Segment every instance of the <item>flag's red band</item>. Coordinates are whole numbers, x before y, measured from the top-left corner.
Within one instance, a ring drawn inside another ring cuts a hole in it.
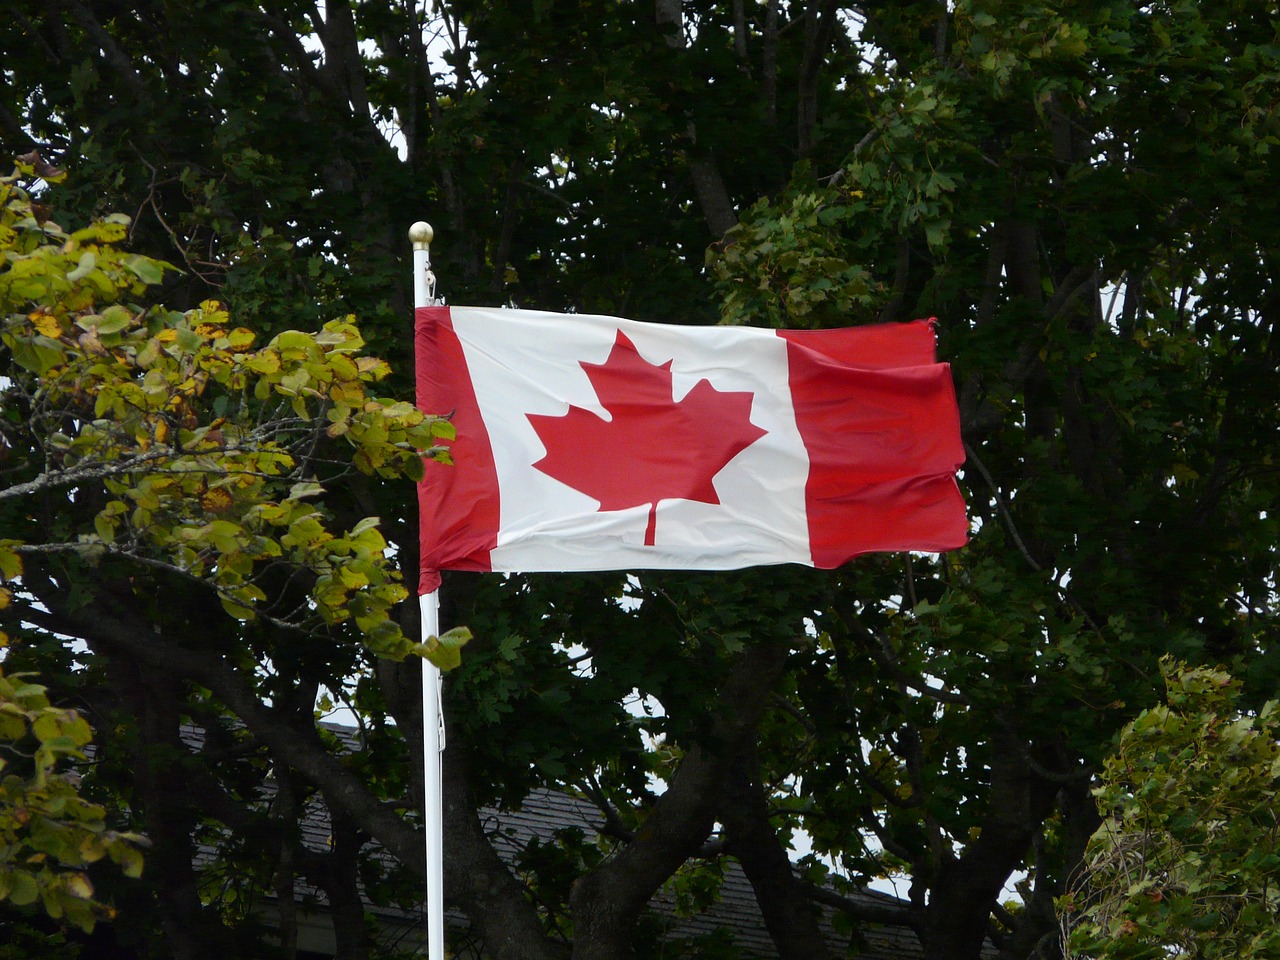
[[[910,323],[819,331],[779,331],[787,343],[789,384],[798,427],[810,461],[805,497],[812,562],[818,568],[833,568],[864,552],[907,550],[940,551],[963,546],[967,540],[965,508],[953,474],[964,459],[950,365],[935,363],[935,337],[929,320]]]
[[[458,434],[449,446],[454,460],[467,465],[463,471],[428,459],[424,479],[419,486],[420,540],[423,558],[449,556],[449,569],[490,571],[490,552],[496,544],[499,527],[499,488],[493,453],[470,377],[457,375],[468,370],[466,358],[451,321],[448,307],[417,308],[415,327],[417,405],[425,413],[451,413],[450,419]],[[420,575],[419,593],[427,593],[439,587],[440,573],[424,562]]]

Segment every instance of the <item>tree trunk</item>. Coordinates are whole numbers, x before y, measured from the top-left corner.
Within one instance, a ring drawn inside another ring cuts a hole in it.
[[[794,868],[771,823],[764,790],[759,778],[759,765],[753,751],[742,757],[728,772],[720,814],[728,837],[728,852],[738,858],[752,886],[761,915],[778,952],[779,960],[824,960],[830,955],[818,922],[820,914],[814,903],[804,895],[802,886],[794,874]]]
[[[710,730],[704,742],[690,744],[666,792],[661,795],[633,840],[574,882],[569,896],[575,932],[572,960],[621,960],[634,954],[634,927],[647,902],[678,867],[698,851],[712,830],[725,774],[754,743],[757,725],[788,653],[782,644],[760,644],[747,648],[739,657],[713,708]]]

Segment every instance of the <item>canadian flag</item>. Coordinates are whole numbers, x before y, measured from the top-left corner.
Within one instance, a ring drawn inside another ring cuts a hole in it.
[[[910,550],[935,552],[963,546],[969,526],[954,474],[964,459],[950,366],[936,362],[932,321],[815,331],[676,326],[597,316],[483,308],[427,307],[416,311],[417,405],[425,412],[450,414],[457,432],[450,465],[429,460],[419,489],[422,593],[437,588],[440,569],[491,571],[583,571],[613,569],[729,569],[788,561],[830,569],[864,552]]]

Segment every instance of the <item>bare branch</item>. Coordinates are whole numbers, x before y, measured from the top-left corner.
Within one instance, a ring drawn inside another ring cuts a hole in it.
[[[172,456],[172,451],[154,449],[118,462],[99,463],[92,466],[78,466],[59,471],[43,473],[32,480],[0,489],[0,501],[37,494],[54,489],[74,487],[91,480],[97,480],[145,470],[154,472],[156,462],[162,458]]]
[[[905,926],[915,929],[921,921],[909,905],[903,904],[894,905],[887,902],[880,904],[867,900],[854,900],[844,896],[833,890],[806,882],[803,887],[805,895],[814,901],[839,910],[849,916],[861,921],[892,926]]]
[[[97,20],[86,6],[79,0],[55,0],[57,6],[68,13],[89,35],[102,52],[107,62],[140,104],[150,104],[151,97],[134,69],[131,61],[112,36]]]
[[[996,503],[997,508],[1011,538],[1026,562],[1035,572],[1043,572],[1043,567],[1031,554],[1022,538],[1010,513],[1002,493],[991,474],[974,448],[966,442],[964,446],[968,462],[972,463],[986,482]]]
[[[35,544],[24,543],[9,547],[15,553],[27,555],[46,555],[69,554],[81,556],[91,561],[106,556],[134,563],[179,577],[188,582],[199,585],[218,596],[240,603],[229,590],[180,566],[121,547],[114,543],[93,542]],[[316,629],[324,624],[318,618],[311,618],[315,626],[308,626],[305,621],[297,621],[276,617],[255,608],[254,613],[257,618],[277,628],[311,638],[330,637],[323,629]],[[296,609],[309,611],[309,607],[303,605]]]

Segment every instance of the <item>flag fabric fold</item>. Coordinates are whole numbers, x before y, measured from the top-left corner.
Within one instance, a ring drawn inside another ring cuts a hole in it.
[[[429,461],[419,489],[422,593],[436,588],[440,569],[524,572],[623,569],[730,569],[788,561],[831,569],[864,552],[905,550],[942,551],[964,545],[969,527],[954,474],[964,459],[950,366],[936,362],[932,321],[815,331],[665,325],[598,316],[482,308],[430,307],[417,310],[415,342],[419,409],[450,416],[457,432],[450,465]]]

